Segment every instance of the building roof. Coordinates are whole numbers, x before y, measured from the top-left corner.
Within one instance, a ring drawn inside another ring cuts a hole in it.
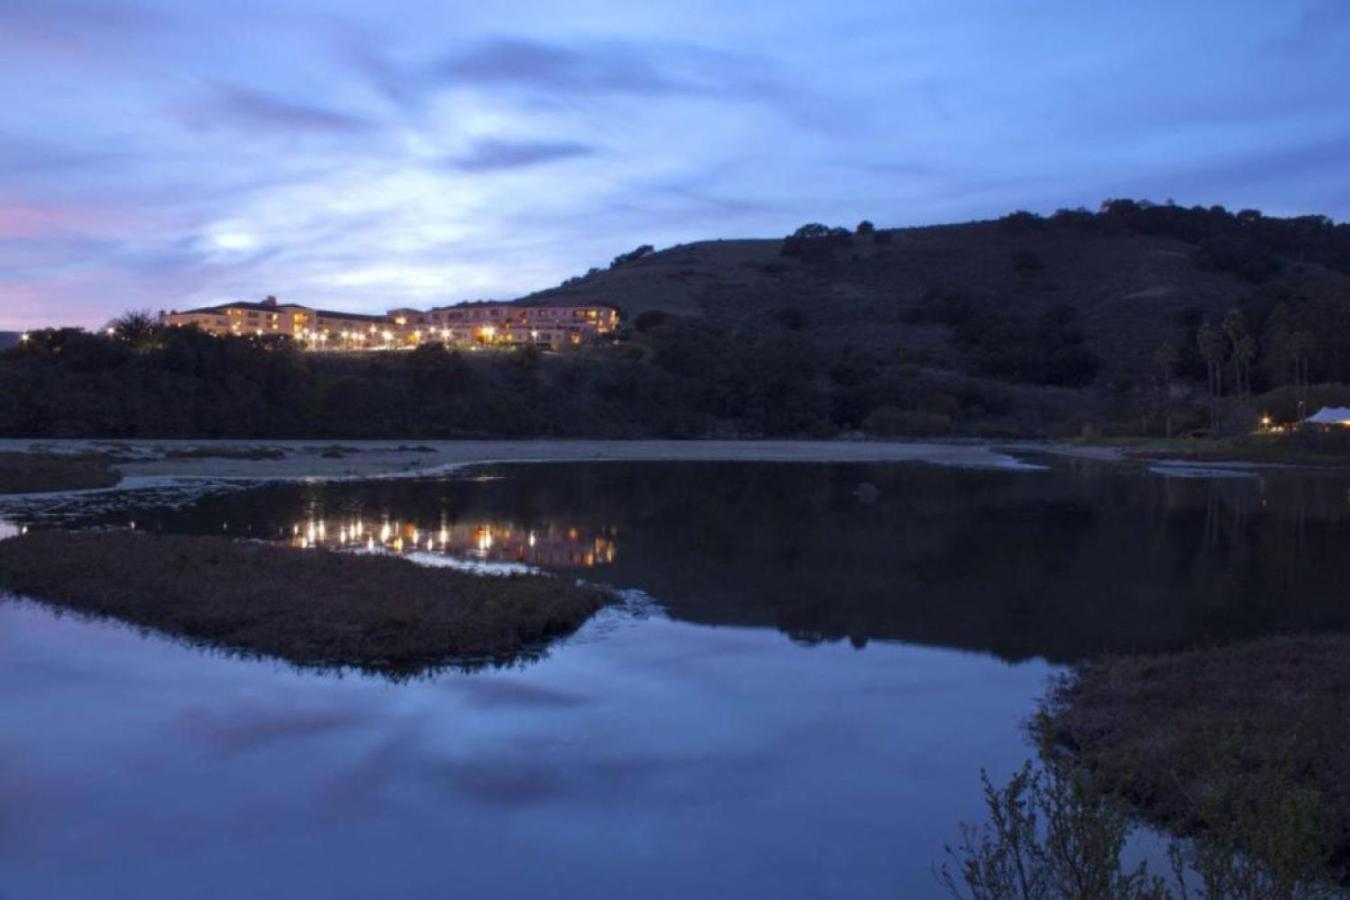
[[[1315,424],[1350,424],[1350,408],[1344,407],[1325,407],[1303,421]]]
[[[246,301],[237,301],[214,306],[178,311],[172,314],[223,314],[230,309],[240,309],[273,312],[284,310],[302,310],[326,318],[378,323],[386,320],[386,316],[332,311],[315,309],[300,304],[290,303],[274,303]]]
[[[382,323],[387,321],[388,316],[344,312],[323,310],[312,310],[316,316],[327,318],[345,320],[378,323]]]

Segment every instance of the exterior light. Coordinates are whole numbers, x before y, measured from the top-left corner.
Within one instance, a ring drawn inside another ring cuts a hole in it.
[[[21,335],[20,340],[21,342],[26,343],[30,340],[30,335],[26,332]]]
[[[115,335],[116,331],[114,327],[107,327],[106,332],[107,336],[111,337]]]

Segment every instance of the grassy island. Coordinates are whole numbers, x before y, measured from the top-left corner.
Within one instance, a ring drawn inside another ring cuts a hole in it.
[[[0,494],[30,493],[110,487],[118,483],[121,477],[106,461],[98,458],[22,453],[0,452]]]
[[[112,617],[204,643],[281,658],[303,665],[346,665],[405,674],[460,658],[507,658],[549,638],[570,633],[610,599],[606,592],[545,575],[486,577],[447,569],[423,567],[399,558],[315,550],[305,551],[215,537],[156,535],[126,531],[38,532],[0,542],[0,588],[89,614]]]

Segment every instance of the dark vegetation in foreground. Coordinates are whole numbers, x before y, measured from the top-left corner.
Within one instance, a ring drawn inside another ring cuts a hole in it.
[[[1081,434],[1181,434],[1201,428],[1242,433],[1265,411],[1285,419],[1316,402],[1350,404],[1350,227],[1317,216],[1278,220],[1260,213],[1111,199],[1097,212],[1067,209],[1046,218],[1021,211],[995,221],[910,229],[804,227],[783,240],[715,241],[623,254],[612,265],[527,299],[534,303],[611,303],[624,314],[616,340],[559,353],[418,351],[346,355],[301,353],[278,338],[223,338],[156,328],[152,317],[124,316],[112,337],[69,330],[42,331],[0,355],[0,436],[417,438],[470,436],[717,437],[871,435],[1066,436]]]
[[[1038,897],[1106,897],[1303,898],[1344,896],[1350,853],[1350,754],[1350,637],[1270,637],[1220,648],[1145,657],[1107,657],[1084,666],[1058,682],[1032,728],[1040,744],[1042,767],[1026,766],[1000,789],[984,778],[988,823],[966,827],[940,876],[952,894],[977,898]],[[1127,871],[1120,859],[1136,815],[1177,835],[1169,844],[1170,881],[1141,866]]]
[[[1275,778],[1266,782],[1253,807],[1234,811],[1233,818],[1216,820],[1214,827],[1187,838],[1174,838],[1167,843],[1166,876],[1144,861],[1128,868],[1122,859],[1135,822],[1130,809],[1121,799],[1102,790],[1090,772],[1065,760],[1049,757],[1041,769],[1027,763],[1001,788],[982,775],[988,821],[979,826],[963,825],[958,845],[947,848],[948,861],[937,868],[938,878],[953,897],[976,900],[1188,900],[1310,900],[1346,896],[1326,868],[1315,799],[1302,792],[1283,793],[1287,785]],[[1225,783],[1212,787],[1209,796],[1225,797]]]
[[[118,483],[122,477],[102,458],[22,453],[0,452],[0,494],[32,493],[110,487]]]
[[[1125,798],[1152,819],[1185,832],[1210,829],[1222,822],[1260,813],[1261,800],[1273,781],[1282,782],[1284,799],[1302,798],[1316,808],[1326,849],[1344,875],[1350,862],[1350,703],[1350,636],[1327,635],[1302,637],[1270,637],[1219,648],[1147,657],[1109,657],[1089,664],[1056,687],[1050,699],[1049,736],[1093,772],[1106,790]],[[1261,817],[1274,822],[1275,810]]]
[[[211,645],[286,659],[301,665],[346,665],[396,674],[408,674],[461,659],[504,659],[533,649],[546,640],[569,633],[610,600],[608,593],[549,576],[485,577],[447,569],[423,567],[399,558],[284,548],[221,538],[156,535],[127,531],[37,532],[0,542],[0,588],[92,615],[112,617]]]

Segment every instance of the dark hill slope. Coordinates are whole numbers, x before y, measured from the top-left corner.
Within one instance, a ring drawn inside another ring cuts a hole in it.
[[[1070,222],[1037,219],[1030,227],[1016,218],[958,225],[903,229],[837,238],[829,253],[805,260],[784,254],[785,240],[720,240],[678,245],[524,298],[533,303],[601,302],[618,306],[630,321],[652,309],[700,318],[725,329],[762,334],[784,326],[800,328],[822,345],[900,353],[918,364],[967,370],[969,352],[956,337],[958,320],[996,315],[1033,320],[1062,305],[1073,309],[1087,349],[1101,358],[1101,374],[1147,369],[1156,345],[1169,336],[1181,342],[1198,317],[1216,319],[1260,290],[1296,292],[1308,286],[1350,294],[1350,277],[1318,264],[1275,256],[1257,247],[1249,252],[1268,263],[1260,271],[1241,273],[1231,259],[1214,263],[1203,242],[1103,225],[1108,217],[1079,214]]]

